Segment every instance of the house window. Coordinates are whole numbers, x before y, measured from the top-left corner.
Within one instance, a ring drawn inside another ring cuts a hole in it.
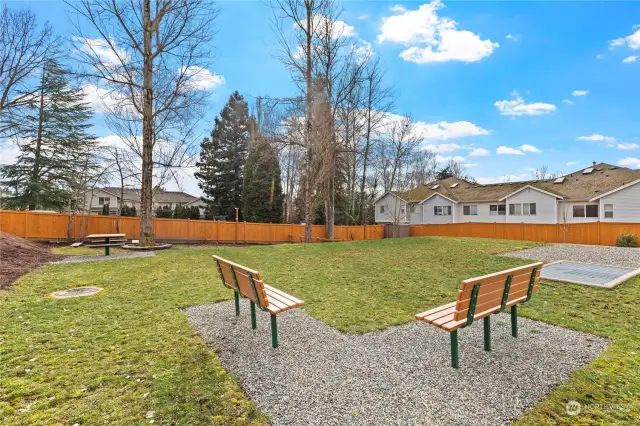
[[[472,215],[477,215],[477,205],[469,205],[467,206],[463,206],[463,215],[467,216]]]
[[[509,204],[509,215],[517,216],[521,216],[521,215],[525,216],[536,215],[537,213],[537,208],[536,203],[519,203],[517,204]]]
[[[380,214],[384,214],[385,212],[385,206],[383,205],[381,205],[379,210]]]
[[[101,205],[109,205],[110,203],[110,197],[99,197],[98,200],[98,204]]]
[[[506,215],[506,205],[504,204],[501,204],[497,205],[490,205],[490,216]]]
[[[598,218],[598,205],[573,205],[573,218],[583,218],[585,217],[590,218]]]
[[[604,217],[607,218],[614,218],[614,213],[613,204],[605,204],[604,207]]]
[[[434,215],[437,216],[451,216],[452,214],[452,207],[450,206],[434,206]]]
[[[403,215],[405,214],[405,207],[401,207],[400,210],[400,214]]]

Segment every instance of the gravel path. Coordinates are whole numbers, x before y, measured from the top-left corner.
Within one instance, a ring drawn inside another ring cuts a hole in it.
[[[586,263],[623,267],[640,268],[640,249],[636,248],[630,248],[603,246],[568,244],[556,244],[500,254],[501,256],[512,257],[550,262],[565,260]]]
[[[240,317],[236,318],[232,302],[193,307],[186,310],[191,325],[219,354],[224,367],[231,373],[240,377],[246,394],[277,425],[491,425],[508,424],[581,367],[597,356],[609,342],[605,339],[521,318],[518,339],[511,338],[508,313],[492,317],[492,352],[483,352],[482,321],[460,331],[460,370],[450,368],[449,334],[427,324],[415,322],[361,335],[344,334],[309,316],[301,308],[278,316],[280,347],[274,350],[270,347],[269,315],[258,311],[258,330],[250,329],[249,303],[243,300]]]
[[[109,256],[100,255],[100,256],[93,255],[83,256],[70,256],[60,261],[52,262],[53,264],[74,263],[92,262],[94,261],[113,260],[124,259],[137,258],[154,257],[155,253],[152,251],[147,252],[133,252],[121,253],[113,254]]]

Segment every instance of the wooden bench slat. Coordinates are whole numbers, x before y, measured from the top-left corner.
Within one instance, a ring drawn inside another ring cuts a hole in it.
[[[455,313],[457,307],[453,306],[446,309],[436,312],[424,317],[423,320],[424,321],[428,323],[434,323],[434,322],[439,320],[444,317],[447,317],[451,314]]]
[[[448,304],[440,306],[436,308],[420,313],[416,315],[416,319],[421,320],[426,317],[432,314],[449,308],[456,305],[457,302],[453,302]]]
[[[482,286],[481,288],[481,292],[489,292],[497,289],[504,288],[508,274],[503,277],[500,277],[500,279],[491,281],[478,281],[473,284],[461,284],[457,294],[457,300],[463,300],[470,299],[473,287],[475,283],[480,282]],[[524,282],[528,285],[531,275],[531,270],[523,274],[514,274],[511,285],[512,287]]]
[[[270,291],[275,294],[277,294],[283,296],[292,301],[299,304],[303,304],[303,301],[292,296],[280,290],[270,286],[265,283],[264,286],[266,291]]]
[[[274,304],[280,305],[284,307],[295,305],[298,304],[278,294],[272,293],[271,291],[267,290],[266,289],[267,297],[269,304],[275,303]]]

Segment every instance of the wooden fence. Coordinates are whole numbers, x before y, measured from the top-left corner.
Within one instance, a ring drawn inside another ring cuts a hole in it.
[[[179,242],[257,243],[283,243],[304,241],[304,225],[292,224],[274,224],[175,219],[163,219],[153,218],[153,227],[156,239],[160,241]],[[0,230],[25,238],[37,240],[78,240],[91,233],[116,233],[116,217],[112,216],[62,214],[4,210],[0,212]],[[359,226],[335,226],[335,240],[339,241],[362,240],[366,239],[371,240],[384,238],[384,225],[374,225],[365,227]],[[140,235],[139,230],[139,217],[120,217],[119,232],[125,233],[128,239],[138,239]],[[324,225],[314,225],[312,229],[313,242],[326,241]]]
[[[593,222],[594,223],[558,224],[488,223],[470,223],[431,225],[411,225],[411,236],[447,236],[470,237],[532,241],[555,243],[565,243],[615,246],[619,234],[633,234],[640,237],[640,223],[627,223]]]

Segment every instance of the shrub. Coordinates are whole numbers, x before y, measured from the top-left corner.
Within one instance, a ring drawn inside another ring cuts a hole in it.
[[[637,238],[635,235],[631,234],[621,234],[618,238],[616,242],[616,246],[621,247],[634,247],[634,248],[638,246]]]

